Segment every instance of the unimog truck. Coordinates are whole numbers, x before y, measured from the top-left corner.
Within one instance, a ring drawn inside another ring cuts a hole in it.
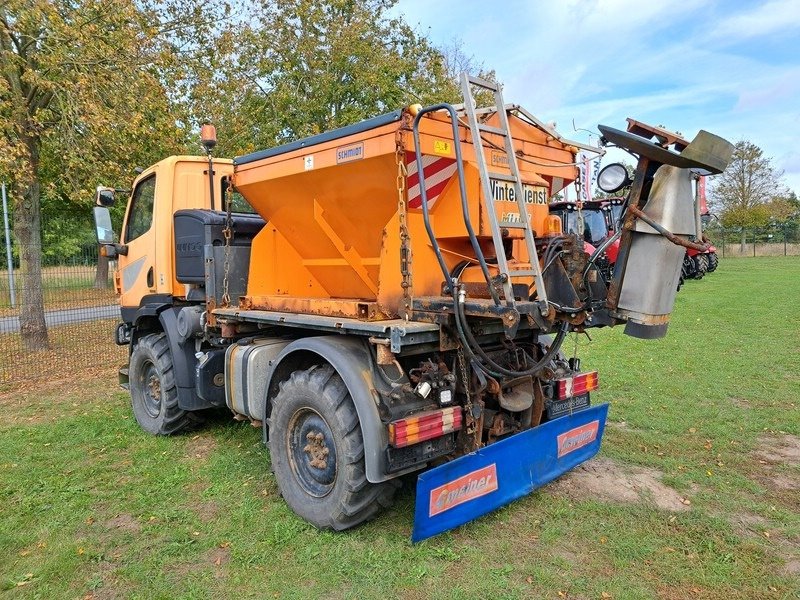
[[[413,541],[424,539],[477,517],[526,494],[593,456],[599,450],[609,405],[590,402],[599,377],[559,351],[566,337],[593,327],[622,325],[631,336],[656,339],[666,333],[685,249],[673,241],[697,239],[691,190],[692,172],[720,173],[733,150],[728,142],[703,131],[680,153],[637,135],[601,126],[604,138],[638,157],[613,276],[608,287],[577,236],[563,234],[559,219],[548,214],[548,199],[576,179],[576,154],[580,148],[519,106],[505,105],[498,85],[462,74],[463,105],[412,106],[347,127],[229,160],[211,157],[215,139],[209,126],[202,131],[207,157],[172,156],[144,170],[134,181],[118,242],[114,239],[107,205],[114,201],[111,188],[99,188],[95,213],[102,253],[117,260],[115,277],[122,317],[115,340],[130,347],[129,363],[120,370],[120,382],[130,390],[133,413],[144,430],[157,435],[176,434],[194,425],[201,410],[221,406],[260,427],[280,492],[294,512],[318,527],[342,530],[363,523],[391,502],[401,476],[418,473]],[[494,96],[494,107],[477,108],[472,97],[476,87]]]

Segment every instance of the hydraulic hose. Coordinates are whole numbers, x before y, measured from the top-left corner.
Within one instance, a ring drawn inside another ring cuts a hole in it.
[[[503,376],[508,377],[534,376],[551,361],[560,349],[569,327],[569,322],[564,322],[552,342],[550,348],[541,359],[530,368],[520,371],[508,370],[494,361],[482,348],[472,333],[466,321],[466,316],[463,311],[463,304],[459,301],[458,294],[454,292],[454,311],[458,333],[462,343],[471,355],[477,354],[487,365],[476,360],[476,364],[488,374],[495,377]]]

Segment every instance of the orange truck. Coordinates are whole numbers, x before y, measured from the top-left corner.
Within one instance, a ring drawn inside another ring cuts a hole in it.
[[[101,252],[118,260],[115,281],[122,308],[115,341],[130,348],[129,364],[120,369],[120,382],[130,390],[133,412],[142,429],[156,435],[176,434],[195,424],[205,408],[224,407],[261,428],[280,493],[298,515],[319,527],[340,530],[361,524],[390,503],[402,475],[418,473],[413,541],[450,529],[521,497],[595,455],[600,446],[609,405],[591,405],[590,393],[598,387],[597,371],[582,371],[578,359],[559,352],[566,336],[595,326],[624,325],[630,335],[651,338],[665,335],[685,250],[659,231],[683,241],[696,237],[692,210],[691,171],[721,172],[730,156],[730,144],[704,131],[680,153],[624,131],[600,127],[607,141],[633,152],[639,160],[628,203],[641,217],[626,216],[615,277],[607,288],[580,239],[562,234],[560,221],[548,213],[548,199],[576,179],[576,145],[517,105],[505,105],[497,85],[462,74],[463,105],[412,106],[350,126],[230,160],[211,158],[216,134],[207,126],[201,134],[207,157],[172,156],[143,171],[134,182],[118,242],[113,232],[107,206],[114,201],[113,188],[98,188],[95,216]],[[494,96],[494,107],[477,108],[472,97],[476,87]]]

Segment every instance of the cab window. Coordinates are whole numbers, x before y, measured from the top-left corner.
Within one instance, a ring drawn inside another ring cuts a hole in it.
[[[148,231],[152,227],[156,179],[154,174],[139,183],[134,191],[125,234],[125,242],[128,243],[138,238]]]

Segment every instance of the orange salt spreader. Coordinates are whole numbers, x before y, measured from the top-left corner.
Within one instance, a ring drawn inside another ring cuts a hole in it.
[[[114,202],[114,188],[98,188],[95,211],[98,239],[105,256],[117,259],[116,281],[122,312],[115,341],[130,348],[129,363],[120,369],[120,382],[130,389],[133,413],[144,430],[160,436],[194,427],[203,408],[222,407],[261,428],[280,493],[293,511],[318,527],[343,530],[370,519],[391,502],[401,476],[418,472],[413,540],[417,541],[457,526],[523,496],[593,456],[599,449],[609,405],[592,405],[590,394],[599,387],[597,371],[582,372],[579,358],[559,353],[568,333],[625,323],[626,333],[645,338],[665,335],[685,250],[698,237],[691,185],[694,172],[719,173],[731,155],[732,145],[704,131],[682,148],[669,149],[671,141],[599,126],[606,142],[630,151],[638,160],[632,181],[624,165],[610,165],[599,174],[610,192],[627,187],[623,225],[608,243],[619,240],[619,250],[608,288],[598,268],[606,241],[588,254],[579,235],[563,234],[559,218],[548,214],[548,200],[577,178],[576,155],[578,148],[520,107],[505,105],[498,85],[462,74],[463,105],[414,106],[341,129],[227,161],[211,157],[216,138],[210,125],[201,130],[207,157],[170,157],[146,169],[135,179],[118,244],[107,206]],[[478,110],[472,98],[475,86],[494,96],[494,106]],[[259,214],[244,214],[236,189]]]
[[[483,129],[477,145],[466,122],[460,122],[455,133],[447,110],[429,112],[418,119],[416,141],[412,129],[419,107],[413,107],[297,142],[235,159],[235,187],[268,223],[253,241],[248,290],[241,304],[247,308],[342,316],[373,320],[413,316],[412,298],[440,296],[445,279],[440,264],[468,287],[470,297],[491,298],[464,217],[462,202],[492,281],[500,275],[491,223],[496,220],[511,271],[532,271],[503,132],[500,112],[490,110],[476,115]],[[576,178],[575,147],[520,109],[509,111],[507,119],[528,221],[535,238],[543,238],[557,231],[549,222],[548,199]],[[521,274],[510,281],[528,297],[536,290],[534,276]],[[477,152],[491,171],[488,188],[482,187]],[[426,205],[433,239],[427,234],[423,209]],[[456,160],[460,145],[463,171]]]

